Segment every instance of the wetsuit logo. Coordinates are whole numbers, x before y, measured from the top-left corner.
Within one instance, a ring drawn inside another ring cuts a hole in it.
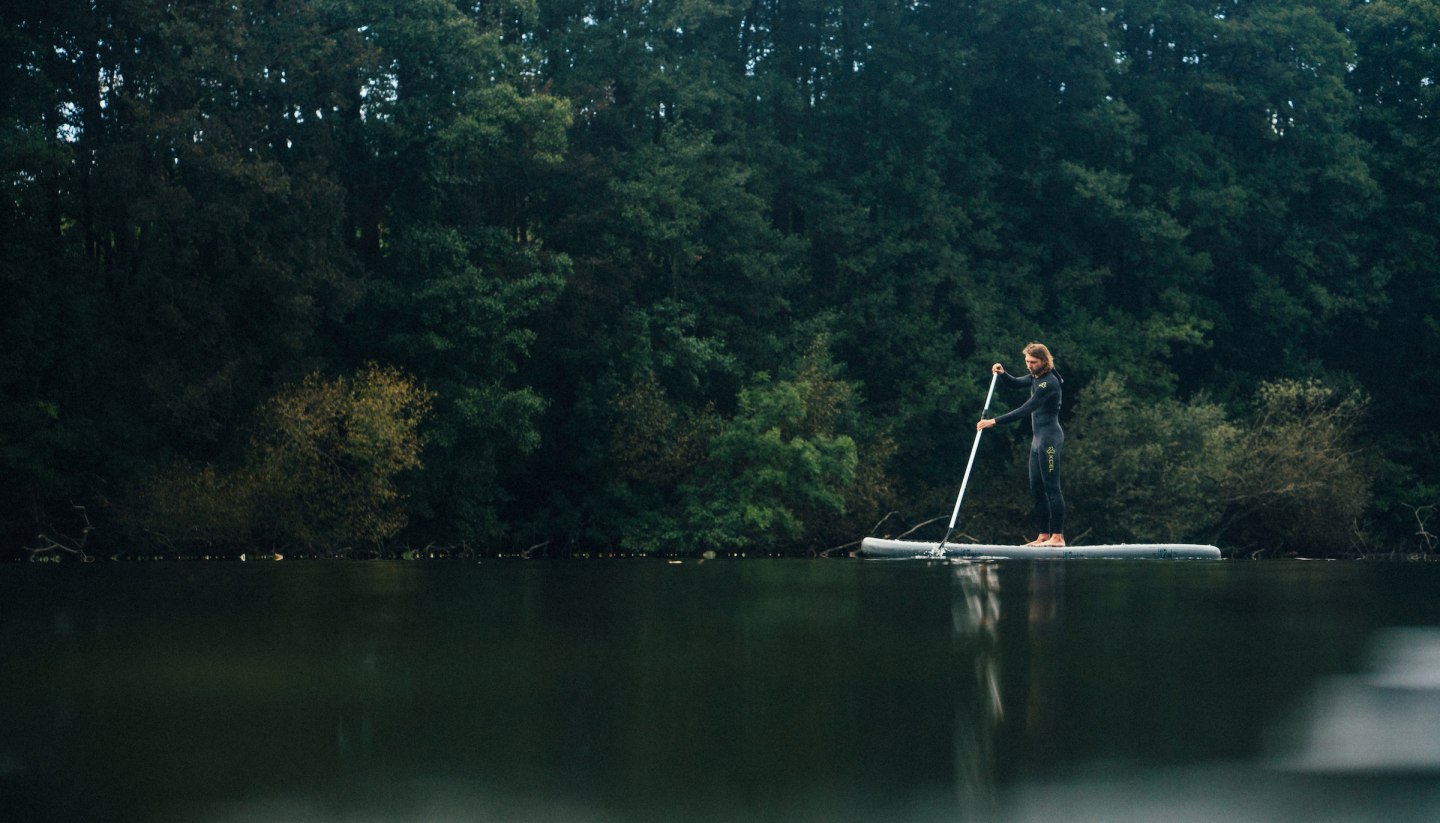
[[[1046,388],[1048,384],[1048,380],[1047,382],[1040,382],[1038,385],[1039,388]]]
[[[1055,469],[1055,455],[1056,451],[1055,447],[1051,446],[1046,449],[1048,465],[1048,472],[1053,473]]]

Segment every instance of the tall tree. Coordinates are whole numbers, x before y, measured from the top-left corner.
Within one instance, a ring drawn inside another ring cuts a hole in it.
[[[1335,23],[1338,3],[1251,3],[1216,6],[1199,2],[1135,2],[1121,7],[1118,30],[1121,58],[1117,87],[1138,118],[1147,149],[1138,156],[1136,180],[1148,198],[1164,206],[1187,230],[1186,244],[1209,264],[1200,276],[1186,280],[1190,302],[1213,330],[1214,349],[1185,359],[1181,366],[1191,384],[1229,382],[1242,394],[1251,377],[1320,367],[1317,352],[1338,319],[1351,310],[1370,311],[1381,293],[1370,274],[1359,269],[1355,254],[1360,223],[1376,206],[1378,190],[1370,175],[1363,144],[1348,129],[1356,102],[1344,85],[1354,49]]]
[[[1367,164],[1383,195],[1381,203],[1354,226],[1361,279],[1370,292],[1363,310],[1346,310],[1337,318],[1336,331],[1345,344],[1329,351],[1328,362],[1359,374],[1376,402],[1379,442],[1392,464],[1376,504],[1382,515],[1409,534],[1415,528],[1414,508],[1436,504],[1440,491],[1440,432],[1436,431],[1434,409],[1440,386],[1434,373],[1414,359],[1440,347],[1440,283],[1432,263],[1440,253],[1440,127],[1440,51],[1435,42],[1440,26],[1440,4],[1431,0],[1378,0],[1350,3],[1343,21],[1357,53],[1346,79],[1358,106],[1352,132],[1368,143]]]
[[[396,6],[387,2],[353,3],[347,9],[381,56],[361,82],[363,98],[355,192],[357,236],[370,239],[375,278],[355,346],[409,369],[435,393],[435,410],[428,434],[426,469],[414,492],[416,536],[451,540],[493,540],[502,530],[497,508],[506,496],[499,477],[499,465],[536,449],[536,420],[546,404],[542,395],[516,377],[517,365],[534,343],[533,316],[558,293],[569,259],[548,249],[533,202],[539,178],[562,157],[570,115],[566,103],[541,91],[528,67],[535,58],[520,36],[534,21],[534,7],[522,2],[480,6],[443,0],[425,0]]]
[[[325,82],[353,56],[345,33],[330,31],[312,3],[170,5],[144,0],[7,5],[7,73],[21,80],[5,98],[7,199],[14,221],[0,254],[0,279],[12,295],[2,348],[17,355],[2,365],[9,413],[18,415],[4,455],[19,480],[4,508],[43,528],[49,510],[121,496],[130,478],[176,451],[215,454],[229,445],[228,433],[282,373],[299,374],[316,349],[320,325],[353,305],[355,268],[341,236],[342,193],[325,144],[326,116],[339,104]]]
[[[537,446],[536,420],[547,401],[515,376],[535,337],[530,318],[559,292],[568,259],[547,249],[533,197],[546,171],[562,157],[569,112],[564,102],[540,91],[529,68],[534,57],[522,40],[534,17],[533,3],[473,4],[426,0],[401,5],[368,1],[347,4],[347,12],[378,55],[360,79],[360,117],[351,136],[353,218],[363,257],[372,262],[374,281],[353,342],[353,350],[404,366],[435,393],[435,412],[429,425],[426,468],[413,496],[417,537],[457,541],[493,540],[502,531],[497,507],[505,498],[499,467]]]

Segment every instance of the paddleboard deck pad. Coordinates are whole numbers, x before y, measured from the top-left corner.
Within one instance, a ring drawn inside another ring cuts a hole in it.
[[[860,555],[864,557],[885,558],[984,558],[1007,559],[1085,559],[1089,558],[1128,559],[1200,559],[1213,560],[1222,558],[1219,549],[1213,546],[1193,544],[1120,544],[1062,547],[1040,547],[1009,545],[965,544],[945,543],[942,552],[937,552],[937,542],[926,542],[884,539],[867,537],[862,541]]]

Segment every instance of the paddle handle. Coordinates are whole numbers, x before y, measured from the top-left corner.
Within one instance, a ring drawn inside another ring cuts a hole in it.
[[[958,518],[958,514],[969,479],[983,430],[977,430],[970,453],[962,480],[962,484],[949,523],[949,529],[953,530]],[[992,378],[981,415],[982,420],[988,410],[996,381],[998,377],[998,372],[992,372]]]

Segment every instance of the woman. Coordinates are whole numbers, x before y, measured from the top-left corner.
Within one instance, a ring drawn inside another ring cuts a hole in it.
[[[1031,396],[1022,406],[993,419],[982,419],[976,424],[977,431],[1002,423],[1012,422],[1029,413],[1033,432],[1029,461],[1029,480],[1033,501],[1038,537],[1025,546],[1066,546],[1063,531],[1066,511],[1060,484],[1061,453],[1064,437],[1058,417],[1062,399],[1061,377],[1054,369],[1054,360],[1047,347],[1039,343],[1030,343],[1023,350],[1028,376],[1014,377],[1006,373],[1001,363],[992,365],[992,373],[1006,376],[1011,383],[1030,386]]]

